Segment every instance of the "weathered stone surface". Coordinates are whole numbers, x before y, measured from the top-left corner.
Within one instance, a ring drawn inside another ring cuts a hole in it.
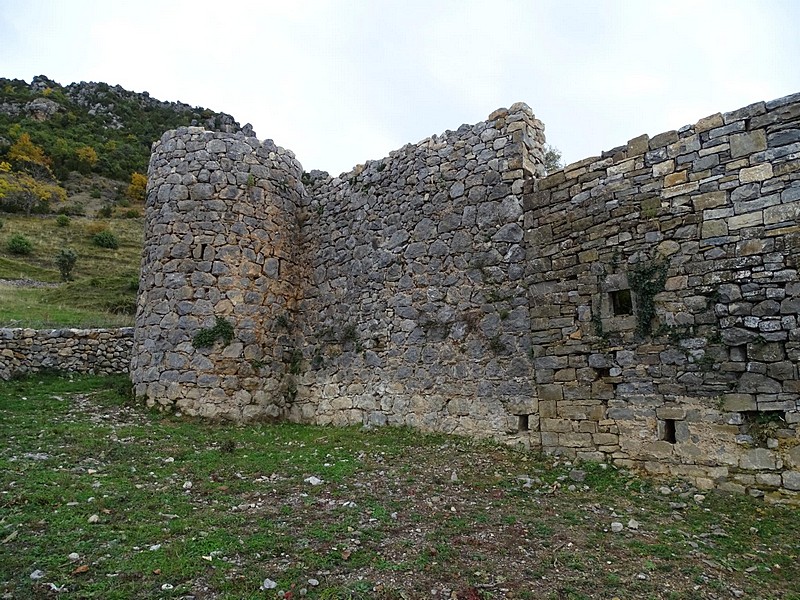
[[[732,158],[737,158],[755,153],[766,149],[767,143],[766,132],[762,128],[757,130],[745,133],[735,134],[730,137],[730,150]]]
[[[74,329],[40,330],[13,328],[0,329],[0,378],[7,380],[14,377],[46,370],[54,370],[68,372],[105,374],[118,373],[128,373],[134,334],[133,328],[110,329]]]
[[[719,481],[742,491],[794,486],[793,475],[782,476],[791,443],[760,449],[748,428],[753,412],[782,411],[785,415],[784,439],[797,437],[800,288],[797,271],[800,193],[793,164],[800,109],[789,99],[779,104],[761,103],[650,138],[644,137],[543,178],[541,125],[523,104],[494,112],[488,121],[413,143],[339,177],[304,172],[292,155],[276,145],[190,129],[166,135],[153,155],[148,203],[148,238],[133,373],[138,390],[160,403],[194,407],[183,412],[239,419],[273,417],[329,423],[397,424],[519,441],[570,457],[599,457],[687,478],[705,487]],[[229,346],[192,347],[193,336],[220,316],[230,321],[235,335]],[[178,154],[176,142],[191,150],[190,157]]]

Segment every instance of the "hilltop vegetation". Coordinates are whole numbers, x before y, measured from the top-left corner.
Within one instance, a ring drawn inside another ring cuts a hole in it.
[[[137,93],[104,83],[75,83],[65,86],[39,75],[29,84],[21,80],[0,78],[0,213],[0,250],[0,279],[16,280],[15,285],[0,285],[0,325],[36,327],[130,325],[135,307],[143,233],[142,218],[151,144],[167,129],[196,124],[207,129],[254,134],[248,124],[242,129],[232,116],[179,102],[164,102],[150,97],[147,92]]]
[[[158,139],[164,131],[181,126],[200,125],[210,130],[237,131],[242,129],[232,116],[200,107],[193,107],[180,102],[164,102],[150,97],[147,92],[137,93],[104,83],[84,82],[63,86],[43,76],[37,76],[29,84],[22,80],[0,78],[0,158],[4,155],[22,134],[27,134],[52,162],[53,174],[61,181],[72,171],[94,173],[127,183],[134,172],[146,173],[152,142]],[[244,130],[252,134],[252,130],[246,125]]]

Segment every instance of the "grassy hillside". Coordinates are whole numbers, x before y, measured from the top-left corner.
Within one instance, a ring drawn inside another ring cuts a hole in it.
[[[131,325],[133,321],[143,238],[143,218],[112,218],[102,219],[84,217],[3,215],[0,233],[0,279],[18,281],[0,285],[0,326],[53,327],[69,326],[74,327]],[[77,256],[71,281],[63,283],[56,259],[60,249],[73,249]],[[102,231],[110,232],[118,241],[117,249],[101,247],[93,243],[93,236]],[[25,255],[15,254],[8,247],[14,236],[22,236],[30,242],[31,252]],[[51,287],[18,287],[19,279],[59,284]]]
[[[798,600],[800,596],[800,521],[797,508],[773,506],[747,496],[698,491],[685,483],[648,481],[606,465],[568,463],[481,441],[395,428],[331,428],[292,424],[243,426],[158,415],[131,404],[124,378],[41,377],[0,384],[0,440],[0,594],[15,598],[176,598],[285,600],[518,599],[567,600],[612,599],[723,599]]]
[[[248,124],[242,129],[231,115],[177,102],[156,100],[146,92],[133,92],[101,82],[60,84],[40,74],[28,82],[0,77],[0,212],[0,279],[13,281],[0,284],[0,326],[55,327],[115,326],[132,324],[143,239],[142,209],[151,144],[167,130],[186,125],[198,125],[214,131],[242,131],[254,135]],[[72,260],[63,250],[74,251],[76,262],[69,281],[64,283],[57,261],[60,251],[62,260]],[[35,284],[20,285],[20,280],[33,280]]]

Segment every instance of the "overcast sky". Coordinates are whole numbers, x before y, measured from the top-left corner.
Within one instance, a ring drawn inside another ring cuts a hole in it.
[[[800,91],[800,0],[720,1],[420,0],[208,1],[196,0],[116,1],[60,0],[0,0],[0,76],[26,80],[41,73],[65,85],[74,81],[102,81],[165,100],[177,100],[231,114],[243,124],[250,121],[261,139],[269,138],[294,151],[306,170],[321,169],[337,174],[367,160],[380,158],[406,143],[485,119],[492,110],[525,100],[545,125],[548,142],[560,149],[569,163],[625,143],[641,133],[655,134],[696,122],[699,118]]]

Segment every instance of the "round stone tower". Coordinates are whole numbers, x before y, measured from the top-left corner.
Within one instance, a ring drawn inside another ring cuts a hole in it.
[[[153,147],[148,176],[145,237],[131,374],[137,396],[146,396],[148,404],[179,410],[186,414],[240,420],[283,417],[296,391],[291,380],[292,365],[299,351],[294,348],[291,316],[303,288],[298,253],[299,205],[304,193],[301,165],[290,151],[242,134],[217,133],[191,127],[167,132]]]

